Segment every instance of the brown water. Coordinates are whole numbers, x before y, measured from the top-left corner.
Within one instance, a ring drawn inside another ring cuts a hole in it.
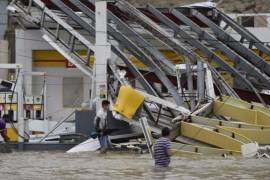
[[[143,155],[133,154],[125,154],[109,153],[108,155],[102,156],[95,153],[72,154],[67,154],[63,152],[30,152],[20,153],[16,152],[9,154],[0,154],[0,180],[65,180],[78,180],[101,179],[106,180],[121,179],[125,180],[132,179],[201,179],[270,179],[270,160],[266,159],[252,159],[232,158],[232,157],[225,159],[221,157],[173,157],[171,167],[168,171],[155,170],[153,167],[153,162],[147,154]]]

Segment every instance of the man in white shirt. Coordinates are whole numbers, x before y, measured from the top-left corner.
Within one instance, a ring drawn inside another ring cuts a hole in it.
[[[94,122],[95,126],[95,129],[98,134],[99,141],[101,146],[100,151],[101,154],[103,154],[107,152],[108,148],[110,148],[110,142],[108,136],[108,119],[107,114],[109,110],[110,102],[106,100],[103,100],[102,103],[102,107],[98,113],[97,114]]]

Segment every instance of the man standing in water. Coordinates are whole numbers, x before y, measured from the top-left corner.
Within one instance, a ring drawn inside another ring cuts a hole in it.
[[[105,154],[110,147],[110,143],[108,135],[108,131],[107,127],[108,123],[108,118],[107,116],[109,109],[110,102],[106,100],[103,100],[102,103],[102,107],[98,113],[97,114],[94,122],[95,126],[95,129],[98,134],[99,141],[101,146],[100,151],[101,154]]]
[[[162,167],[164,168],[169,167],[170,162],[170,158],[172,155],[171,142],[169,138],[170,132],[169,128],[166,127],[162,129],[162,137],[157,140],[157,142],[154,147],[154,152],[155,166],[158,167]]]
[[[8,142],[9,141],[9,137],[7,135],[6,122],[8,119],[9,118],[8,115],[4,114],[2,118],[0,118],[0,133],[5,142]]]

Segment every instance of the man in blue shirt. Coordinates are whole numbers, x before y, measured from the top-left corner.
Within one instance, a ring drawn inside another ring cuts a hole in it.
[[[166,127],[162,129],[162,137],[158,139],[155,145],[154,146],[154,152],[155,166],[158,167],[168,167],[170,163],[170,158],[172,155],[171,142],[169,138],[170,132],[169,128]]]

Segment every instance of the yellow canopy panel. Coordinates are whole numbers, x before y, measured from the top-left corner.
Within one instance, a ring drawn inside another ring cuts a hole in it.
[[[270,131],[270,126],[259,125],[244,123],[245,122],[231,121],[227,121],[211,118],[199,116],[191,116],[191,121],[192,123],[196,123],[202,125],[210,126],[215,127],[220,126],[236,128],[251,129],[256,129],[254,130],[263,129],[269,129]]]
[[[177,152],[180,151],[188,152],[197,154],[198,155],[216,155],[221,156],[225,154],[228,155],[239,155],[242,153],[239,151],[234,151],[223,149],[211,147],[203,146],[197,146],[185,144],[179,143],[172,143],[172,149]]]
[[[33,63],[33,67],[41,67],[54,68],[59,67],[66,68],[68,60],[61,54],[55,50],[33,50],[32,53]],[[76,54],[82,58],[91,65],[93,65],[95,59],[94,55],[91,55],[89,59],[87,61],[87,51],[85,50],[78,50],[77,49]]]
[[[246,108],[250,109],[252,104],[251,104],[247,102],[242,100],[243,99],[236,98],[229,96],[223,96],[219,98],[223,99],[221,100],[224,102],[239,106],[240,107]]]
[[[242,128],[226,127],[222,127],[224,128],[231,131],[242,135],[254,141],[255,141],[260,144],[270,144],[270,130],[268,129],[248,129]]]
[[[181,135],[186,137],[200,141],[217,147],[233,151],[241,151],[241,146],[245,144],[245,143],[230,136],[216,132],[213,130],[208,128],[202,127],[196,124],[184,122],[181,122]]]
[[[246,101],[242,100],[238,98],[236,98],[229,96],[222,96],[222,98],[224,102],[239,106],[245,108],[252,109],[263,112],[270,115],[270,108],[265,107],[261,104],[257,103],[250,103]]]
[[[130,119],[134,116],[137,110],[143,102],[144,100],[144,96],[140,93],[134,89],[129,86],[122,86],[120,89],[117,99],[117,100],[114,106],[114,111],[115,111],[126,117]]]
[[[221,134],[231,137],[234,139],[239,141],[245,144],[253,143],[253,140],[250,139],[242,135],[235,132],[233,132],[227,129],[223,126],[217,126],[217,129],[214,130]]]
[[[230,117],[234,119],[239,121],[248,123],[253,124],[268,126],[270,126],[270,116],[264,112],[252,109],[241,107],[237,104],[236,106],[235,104],[228,102],[222,102],[217,100],[215,101],[214,102],[213,110],[214,114],[215,114],[223,116]]]

